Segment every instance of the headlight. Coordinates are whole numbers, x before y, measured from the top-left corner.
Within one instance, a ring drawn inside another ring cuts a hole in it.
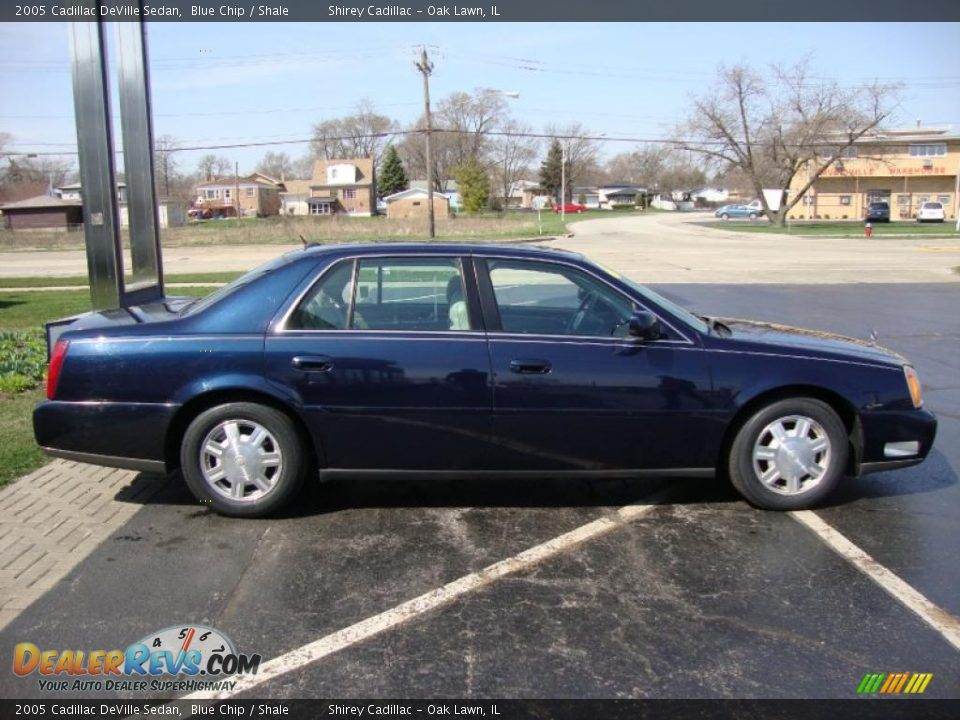
[[[922,408],[922,390],[919,378],[913,367],[909,366],[904,366],[904,371],[907,384],[912,402],[915,408]]]

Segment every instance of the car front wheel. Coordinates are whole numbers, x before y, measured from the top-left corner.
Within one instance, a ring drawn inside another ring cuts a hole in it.
[[[302,484],[307,462],[296,427],[289,417],[276,409],[255,403],[239,402],[220,405],[200,413],[188,426],[181,445],[181,466],[186,483],[197,499],[221,514],[234,517],[258,517],[270,514],[290,500]]]
[[[811,398],[793,398],[775,402],[760,409],[749,418],[740,429],[731,445],[728,468],[732,484],[752,505],[771,510],[798,510],[814,506],[830,493],[839,482],[847,465],[848,445],[846,429],[834,410],[824,402]]]
[[[729,220],[729,216],[730,217],[727,213],[724,213],[720,215],[721,219],[725,221]]]

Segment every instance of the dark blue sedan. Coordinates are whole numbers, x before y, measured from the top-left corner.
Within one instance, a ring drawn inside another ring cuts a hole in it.
[[[865,342],[771,324],[697,317],[648,290],[577,255],[528,247],[392,244],[313,247],[283,255],[201,300],[173,298],[157,304],[84,315],[68,326],[52,347],[47,397],[33,414],[37,442],[51,455],[90,463],[160,472],[179,470],[197,498],[225,515],[262,516],[289,502],[306,478],[370,476],[635,476],[727,477],[751,503],[767,509],[796,509],[816,505],[845,477],[920,463],[933,445],[937,419],[922,407],[920,381],[907,359]]]

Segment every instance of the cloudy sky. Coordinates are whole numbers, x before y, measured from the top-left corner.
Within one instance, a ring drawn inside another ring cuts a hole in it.
[[[773,63],[794,63],[808,54],[817,73],[849,86],[874,78],[905,83],[896,124],[960,125],[960,24],[849,24],[541,23],[537,24],[399,23],[234,23],[154,23],[149,28],[156,135],[171,134],[184,146],[307,140],[314,121],[348,113],[360,100],[369,99],[379,111],[404,123],[412,122],[422,109],[421,80],[412,63],[421,43],[430,46],[436,66],[431,85],[434,102],[455,91],[488,88],[519,93],[519,98],[507,100],[514,116],[539,129],[549,122],[580,122],[594,132],[612,137],[663,138],[684,115],[693,95],[711,87],[718,64],[748,62],[763,70]],[[14,136],[14,151],[71,152],[75,147],[67,26],[59,23],[0,24],[0,128]],[[297,144],[217,150],[249,172],[266,150],[283,150],[295,158],[307,152],[307,142]],[[204,150],[182,154],[182,166],[191,170]],[[606,155],[632,148],[634,143],[607,142]]]

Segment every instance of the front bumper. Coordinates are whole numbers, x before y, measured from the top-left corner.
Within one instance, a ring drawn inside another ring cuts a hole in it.
[[[937,422],[936,415],[922,408],[908,411],[895,411],[872,413],[861,416],[863,432],[863,444],[859,466],[859,475],[905,467],[921,463],[927,456],[932,448],[936,436]],[[916,452],[911,454],[903,454],[903,448],[912,448],[915,442]]]

